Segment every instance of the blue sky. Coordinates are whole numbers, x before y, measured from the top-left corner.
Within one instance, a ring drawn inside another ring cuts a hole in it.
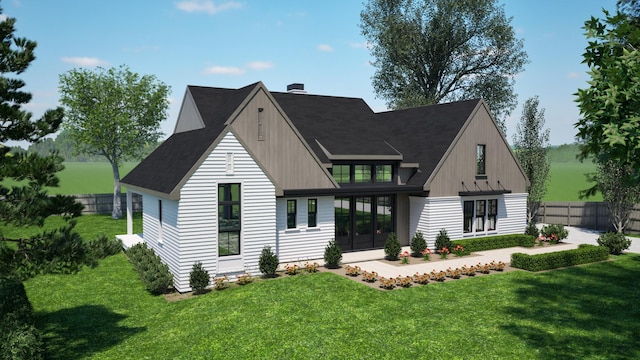
[[[364,6],[359,0],[302,1],[298,0],[182,0],[178,1],[136,0],[87,1],[83,0],[5,0],[1,2],[4,15],[17,18],[16,35],[37,41],[36,59],[22,76],[34,98],[27,108],[38,117],[46,109],[58,106],[58,75],[77,67],[93,68],[126,65],[139,74],[151,74],[172,87],[169,116],[161,125],[166,137],[172,132],[186,85],[238,88],[261,80],[271,91],[285,91],[287,83],[302,82],[309,93],[363,98],[374,111],[386,110],[385,101],[376,98],[370,81],[375,69],[370,65],[371,57],[359,28],[359,15]],[[576,132],[573,126],[579,115],[573,95],[579,88],[587,86],[587,67],[580,63],[586,42],[582,26],[590,16],[602,17],[602,8],[615,10],[615,0],[539,0],[533,1],[512,0],[502,2],[518,37],[523,39],[530,62],[515,79],[519,105],[507,120],[508,138],[510,143],[522,111],[521,104],[534,94],[540,96],[540,107],[545,109],[546,127],[551,130],[551,145],[572,143]]]

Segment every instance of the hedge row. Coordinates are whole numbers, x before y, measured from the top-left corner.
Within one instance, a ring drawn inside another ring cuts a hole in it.
[[[563,251],[532,255],[521,253],[515,253],[511,255],[511,266],[517,268],[535,272],[538,271],[554,269],[571,266],[607,260],[609,256],[609,248],[602,246],[597,246],[586,244],[581,244],[578,249],[568,250]]]
[[[161,294],[166,292],[168,288],[173,282],[173,275],[169,272],[169,268],[152,249],[148,248],[145,243],[139,243],[127,249],[126,253],[134,268],[137,272],[148,291],[154,294]]]
[[[530,235],[518,234],[512,234],[510,235],[503,235],[457,240],[452,242],[452,246],[460,245],[464,248],[466,253],[489,250],[514,247],[531,247],[535,246],[535,237]]]
[[[0,276],[0,359],[4,360],[7,359],[17,360],[22,359],[44,359],[44,345],[39,331],[35,326],[32,307],[29,301],[23,284],[17,276]]]

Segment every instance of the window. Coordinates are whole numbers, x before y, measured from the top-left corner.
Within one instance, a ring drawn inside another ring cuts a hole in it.
[[[356,183],[363,183],[370,182],[372,181],[371,166],[372,165],[354,165],[354,179]]]
[[[392,204],[392,200],[391,196],[379,196],[376,198],[377,206],[376,208],[377,212],[376,226],[377,224],[376,234],[387,234],[393,231]]]
[[[162,223],[163,225],[162,203],[162,200],[159,199],[158,202],[158,241],[161,242],[162,242],[162,232],[163,228]]]
[[[240,184],[219,184],[218,187],[218,250],[219,256],[238,255],[240,254]]]
[[[287,200],[287,228],[296,228],[296,200]]]
[[[375,181],[378,182],[391,182],[392,180],[392,165],[375,165],[375,175],[376,173]]]
[[[478,232],[484,231],[484,227],[486,207],[486,201],[484,200],[477,200],[476,203],[476,216],[475,231]]]
[[[226,174],[229,175],[233,175],[234,169],[234,154],[230,152],[228,153],[226,153],[225,166]]]
[[[497,199],[491,199],[489,200],[488,201],[488,209],[487,226],[487,230],[494,230],[496,229],[497,209]]]
[[[486,145],[482,144],[478,144],[477,147],[477,154],[476,161],[477,165],[476,172],[477,175],[486,175]]]
[[[263,113],[264,109],[262,108],[258,108],[257,126],[258,128],[258,140],[262,141],[264,138],[263,118]]]
[[[473,222],[474,202],[472,201],[464,201],[463,212],[463,232],[467,233],[472,231]]]
[[[333,175],[336,182],[341,183],[349,183],[351,182],[350,171],[350,165],[334,165],[332,169]]]
[[[308,227],[316,227],[317,225],[317,199],[308,199]]]

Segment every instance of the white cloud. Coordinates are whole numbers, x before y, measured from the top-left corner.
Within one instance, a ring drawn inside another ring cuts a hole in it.
[[[577,78],[579,78],[583,75],[581,73],[575,72],[571,72],[567,74],[567,78],[573,79]]]
[[[350,46],[353,48],[363,48],[370,49],[372,48],[372,44],[369,42],[364,42],[362,43],[350,43]]]
[[[333,52],[334,49],[329,45],[327,44],[321,44],[317,46],[317,48],[318,50],[324,52]]]
[[[269,62],[261,61],[252,61],[254,62],[249,62],[247,65],[248,68],[252,70],[264,70],[269,69],[273,67],[273,63]]]
[[[0,22],[4,22],[8,17],[8,16],[4,14],[0,14]]]
[[[61,60],[65,63],[73,64],[74,65],[84,67],[93,67],[105,65],[110,64],[106,61],[91,57],[62,57]]]
[[[243,6],[239,3],[233,1],[227,2],[217,5],[211,0],[187,0],[185,1],[181,1],[176,3],[176,7],[180,10],[190,13],[195,12],[204,12],[210,15],[213,15],[219,12],[232,9],[238,9]]]
[[[210,66],[203,71],[204,74],[211,75],[241,75],[245,73],[246,71],[245,69],[237,67],[214,66]]]

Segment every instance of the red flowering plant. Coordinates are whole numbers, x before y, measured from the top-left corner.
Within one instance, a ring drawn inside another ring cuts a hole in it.
[[[472,266],[468,267],[465,265],[461,268],[463,275],[470,276],[475,276],[476,274],[476,270],[475,266]]]
[[[291,276],[298,274],[300,267],[296,264],[292,265],[286,264],[285,267],[285,271],[287,275],[293,275]]]
[[[430,249],[429,248],[425,248],[425,249],[421,251],[421,254],[423,258],[425,261],[429,261],[432,253]]]
[[[214,286],[216,290],[221,290],[225,289],[229,287],[229,279],[226,274],[222,276],[213,278],[213,280]]]
[[[380,288],[390,290],[394,288],[396,283],[396,280],[392,278],[389,278],[381,277],[379,281],[380,281]]]
[[[346,273],[346,275],[354,277],[360,275],[361,273],[361,268],[358,266],[354,266],[348,265],[345,267]]]
[[[410,254],[407,250],[400,255],[400,256],[402,264],[408,264],[409,262],[409,258]]]
[[[491,266],[488,264],[487,263],[483,264],[478,263],[478,264],[476,267],[477,271],[478,271],[484,274],[489,274],[491,270]]]
[[[395,280],[398,287],[399,286],[405,288],[411,287],[413,283],[413,278],[410,276],[404,276],[404,277],[399,275]]]
[[[447,277],[451,277],[453,273],[453,269],[450,267],[449,267],[445,270],[446,276]]]
[[[419,274],[417,271],[416,274],[413,275],[413,279],[414,283],[420,284],[423,285],[427,284],[429,282],[430,276],[428,273]]]
[[[305,264],[305,268],[308,273],[313,273],[318,272],[319,265],[317,262],[309,263],[311,262],[306,262]]]
[[[503,271],[506,266],[506,263],[501,261],[500,260],[497,264],[497,265],[495,270],[498,271]]]
[[[460,279],[460,278],[462,274],[462,270],[459,268],[455,268],[451,273],[451,278],[454,279]]]
[[[378,277],[378,274],[375,272],[362,271],[362,281],[372,283],[376,281]]]
[[[459,257],[464,255],[465,249],[459,244],[455,246],[452,251],[455,255],[455,256]]]
[[[446,247],[441,247],[443,248],[439,249],[439,252],[442,259],[447,259],[448,255],[450,252],[450,250]]]
[[[254,278],[249,273],[245,273],[246,274],[237,275],[236,277],[237,279],[237,283],[240,285],[245,285],[250,283],[254,281]]]
[[[445,281],[446,277],[446,272],[442,271],[438,272],[437,273],[434,269],[430,274],[431,279],[440,282]]]

